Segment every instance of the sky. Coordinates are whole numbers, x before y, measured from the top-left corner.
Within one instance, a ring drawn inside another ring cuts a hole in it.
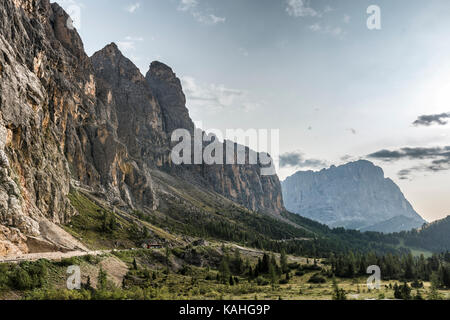
[[[450,215],[450,33],[450,1],[446,0],[309,0],[63,0],[58,2],[70,13],[90,55],[112,42],[146,74],[152,61],[158,60],[172,67],[182,81],[191,117],[202,124],[202,129],[280,129],[280,174],[282,180],[299,170],[318,170],[360,159],[370,160],[384,169],[386,176],[395,181],[420,215],[430,222]],[[373,18],[373,11],[367,12],[370,5],[378,5],[380,28],[369,30],[367,20]]]

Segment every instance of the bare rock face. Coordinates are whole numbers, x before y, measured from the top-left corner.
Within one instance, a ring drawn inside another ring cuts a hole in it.
[[[164,125],[164,129],[170,136],[174,130],[182,128],[187,130],[192,133],[194,132],[194,124],[190,118],[188,110],[186,107],[186,98],[182,90],[181,82],[171,68],[162,63],[155,61],[151,65],[146,77],[148,83],[159,102],[163,113]]]
[[[188,112],[180,81],[170,68],[161,63],[153,62],[146,79],[134,64],[122,55],[115,44],[110,44],[90,58],[85,53],[82,41],[75,29],[71,28],[69,16],[56,3],[50,4],[49,0],[2,0],[0,6],[0,255],[10,252],[27,252],[44,248],[65,250],[83,247],[57,226],[66,223],[76,214],[67,197],[72,182],[89,187],[116,205],[147,210],[157,209],[159,200],[150,174],[151,170],[164,170],[215,191],[254,210],[278,213],[283,209],[280,184],[277,177],[261,177],[260,166],[173,166],[170,160],[170,135],[174,129],[183,128],[193,132],[194,126]]]
[[[309,171],[305,172],[300,171],[288,178],[282,183],[284,200],[287,209],[306,217],[326,224],[332,227],[343,227],[365,231],[396,232],[421,227],[425,221],[412,207],[399,188],[392,180],[385,178],[383,170],[370,162],[362,160],[337,167],[333,166],[318,172]]]
[[[70,111],[64,103],[64,92],[74,91],[84,84],[82,80],[70,82],[62,78],[68,68],[73,69],[76,60],[60,42],[53,27],[59,24],[63,14],[56,5],[51,6],[48,1],[14,1],[1,1],[0,6],[0,153],[1,157],[0,176],[0,222],[3,226],[2,235],[13,234],[18,241],[12,240],[18,250],[26,251],[22,235],[41,237],[44,242],[46,235],[40,231],[40,221],[50,221],[54,223],[66,223],[75,212],[66,197],[70,186],[70,171],[62,149],[64,145],[64,129],[67,125],[67,116]],[[76,39],[77,35],[73,32],[72,36]]]
[[[170,168],[165,167],[172,173],[209,188],[222,195],[255,211],[279,214],[284,210],[280,183],[277,176],[261,176],[261,164],[252,165],[209,165],[205,164],[199,165],[172,166],[168,163]],[[186,99],[182,89],[181,82],[171,68],[159,62],[153,62],[146,76],[147,81],[158,100],[164,121],[164,129],[169,137],[175,129],[185,129],[193,135],[196,130],[199,135],[205,135],[200,129],[196,129],[190,117],[186,104]],[[224,159],[225,164],[225,147],[223,143]],[[250,150],[246,148],[247,157]],[[204,143],[203,148],[208,145]]]

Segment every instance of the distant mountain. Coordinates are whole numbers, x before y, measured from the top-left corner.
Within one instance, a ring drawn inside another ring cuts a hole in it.
[[[422,248],[429,250],[433,252],[444,252],[450,250],[450,216],[448,216],[441,220],[436,221],[425,226],[418,231],[414,230],[401,235],[404,240],[405,244],[411,247]]]
[[[410,230],[418,228],[418,222],[416,218],[407,217],[402,215],[399,215],[371,226],[359,229],[362,231],[380,231],[386,233],[392,233],[397,232],[400,230]]]
[[[399,188],[391,179],[385,178],[383,170],[368,161],[362,160],[337,167],[333,166],[320,172],[306,171],[300,171],[285,180],[282,184],[284,202],[287,209],[302,216],[319,221],[331,227],[342,227],[364,231],[375,231],[388,233],[419,228],[426,222],[412,207]]]

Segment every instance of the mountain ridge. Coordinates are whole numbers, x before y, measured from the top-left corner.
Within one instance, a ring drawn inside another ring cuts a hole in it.
[[[161,170],[222,195],[252,210],[276,214],[284,210],[281,195],[281,187],[277,176],[267,177],[261,176],[261,165],[174,166],[170,160],[170,131],[179,126],[189,130],[193,128],[179,80],[169,67],[157,62],[153,63],[146,79],[129,59],[125,58],[115,44],[108,45],[91,57],[86,56],[82,40],[76,30],[68,27],[69,16],[59,5],[48,0],[5,0],[0,5],[0,89],[0,122],[2,166],[0,192],[0,216],[2,247],[1,252],[32,250],[31,242],[40,241],[40,247],[65,250],[81,247],[80,243],[70,238],[60,226],[68,223],[77,213],[67,198],[75,183],[93,190],[116,206],[151,213],[162,205],[161,193],[156,190],[150,170]]]

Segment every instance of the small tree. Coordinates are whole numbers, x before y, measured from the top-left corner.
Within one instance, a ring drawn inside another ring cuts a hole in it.
[[[333,300],[347,300],[346,295],[346,293],[344,289],[339,288],[338,284],[335,277],[334,279],[333,277]]]
[[[167,269],[167,274],[169,274],[170,270],[169,271],[170,261],[171,251],[169,247],[167,245],[165,248],[166,267]]]
[[[394,297],[397,299],[406,300],[410,300],[412,299],[411,294],[411,289],[407,283],[405,282],[403,285],[399,286],[396,283],[394,286]]]
[[[289,270],[287,259],[287,256],[285,251],[284,248],[281,252],[280,257],[280,262],[281,272],[283,273],[287,273]]]
[[[231,275],[228,261],[227,256],[224,256],[219,267],[219,278],[222,283],[226,284],[228,282],[229,284],[229,279]]]
[[[435,272],[433,272],[431,276],[431,286],[430,291],[428,295],[428,300],[441,300],[442,298],[438,291],[438,290],[440,283],[439,275]]]
[[[97,288],[100,290],[105,290],[107,287],[107,273],[100,267],[99,273],[98,276]]]

